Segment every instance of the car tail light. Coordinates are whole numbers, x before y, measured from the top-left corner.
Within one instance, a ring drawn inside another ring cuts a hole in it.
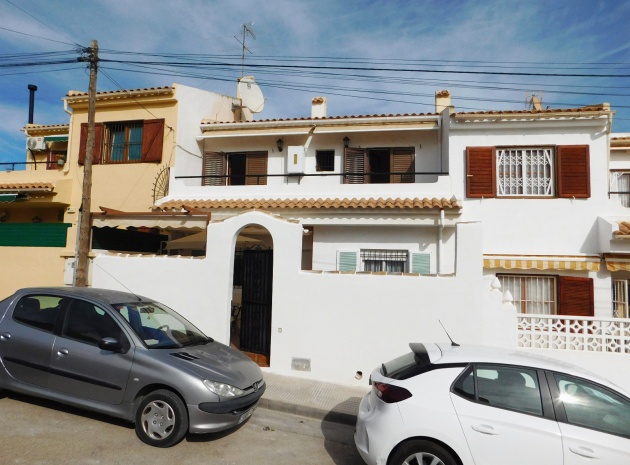
[[[394,403],[402,401],[411,397],[412,395],[407,389],[400,387],[388,384],[377,382],[373,382],[373,388],[377,396],[383,401],[387,403]]]

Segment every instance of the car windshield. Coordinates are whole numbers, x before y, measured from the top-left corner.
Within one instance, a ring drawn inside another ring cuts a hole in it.
[[[157,302],[132,302],[112,305],[128,323],[133,330],[143,341],[148,348],[170,349],[207,343],[213,341],[188,321],[171,309]]]

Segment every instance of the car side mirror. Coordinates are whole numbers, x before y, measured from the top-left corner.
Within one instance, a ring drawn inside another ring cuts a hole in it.
[[[119,341],[111,337],[104,337],[99,343],[98,347],[102,350],[110,351],[115,352],[119,352],[122,350],[122,346]]]

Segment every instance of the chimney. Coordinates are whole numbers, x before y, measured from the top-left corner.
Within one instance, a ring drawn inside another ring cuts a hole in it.
[[[449,90],[441,90],[436,92],[435,97],[435,112],[439,114],[446,108],[452,108],[451,102],[451,98]]]
[[[29,109],[28,124],[33,124],[34,108],[34,95],[36,90],[37,92],[37,86],[35,85],[29,84],[28,86],[29,94],[30,92],[29,99]]]
[[[327,118],[327,102],[325,97],[314,97],[312,100],[311,118]]]

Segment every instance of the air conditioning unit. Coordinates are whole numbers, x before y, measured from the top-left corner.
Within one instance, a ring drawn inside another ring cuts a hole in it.
[[[44,140],[44,137],[28,137],[27,140],[27,148],[30,150],[46,150],[46,144]]]

